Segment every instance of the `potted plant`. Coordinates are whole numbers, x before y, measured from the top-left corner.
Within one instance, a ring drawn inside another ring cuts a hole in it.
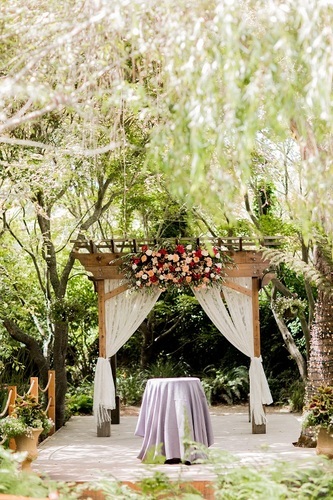
[[[22,469],[31,471],[31,462],[38,456],[37,448],[39,436],[43,434],[47,435],[55,423],[48,416],[42,405],[38,403],[35,397],[29,394],[17,397],[14,405],[12,405],[12,414],[0,420],[0,434],[6,439],[14,438],[16,445],[16,451],[27,451],[27,458],[22,462]]]
[[[319,386],[305,407],[305,412],[303,422],[303,428],[313,427],[316,429],[317,439],[317,445],[316,450],[318,454],[324,454],[333,459],[333,386]]]

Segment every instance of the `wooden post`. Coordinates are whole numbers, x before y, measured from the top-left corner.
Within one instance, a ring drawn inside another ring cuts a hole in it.
[[[98,313],[99,335],[99,356],[105,358],[106,356],[106,340],[105,317],[105,297],[104,280],[97,280],[98,303]]]
[[[48,409],[47,411],[48,417],[52,419],[54,423],[56,418],[55,412],[56,408],[55,401],[55,371],[53,370],[49,370],[48,373]],[[55,425],[54,425],[50,431],[49,434],[50,435],[54,434],[55,430]]]
[[[8,386],[8,394],[10,394],[10,399],[8,409],[8,415],[11,415],[13,411],[13,407],[15,403],[17,395],[17,387],[15,386]],[[16,443],[14,438],[11,438],[9,441],[9,448],[14,451],[16,450]]]
[[[105,313],[105,293],[104,280],[97,280],[98,305],[98,311],[99,333],[99,357],[106,358],[106,336]],[[111,422],[104,422],[101,426],[97,426],[97,437],[109,437],[111,434]]]
[[[260,342],[260,330],[259,307],[259,297],[260,281],[258,277],[252,277],[252,306],[253,328],[254,356],[255,357],[260,357],[261,353]],[[252,434],[266,434],[266,424],[255,424],[253,416],[252,414]]]
[[[30,387],[29,392],[31,396],[35,398],[36,402],[40,401],[39,400],[39,392],[38,381],[38,377],[30,377]]]
[[[116,403],[116,407],[115,409],[111,411],[111,418],[112,424],[119,424],[120,422],[120,405],[119,396],[117,396],[117,389],[116,376],[117,362],[117,358],[116,354],[110,358],[110,361],[113,378],[114,379],[115,391],[116,397],[115,395]]]

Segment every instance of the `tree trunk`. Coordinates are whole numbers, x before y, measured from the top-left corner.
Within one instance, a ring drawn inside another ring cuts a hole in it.
[[[139,330],[142,336],[141,352],[140,357],[140,364],[142,369],[146,369],[148,367],[152,360],[154,344],[153,339],[153,334],[150,327],[150,323],[148,319],[147,319],[140,325]]]
[[[311,326],[310,349],[310,355],[308,363],[308,378],[305,397],[306,403],[320,385],[333,385],[333,359],[332,355],[333,351],[333,294],[326,290],[319,290],[317,300],[315,305],[314,320]],[[325,257],[320,248],[317,251],[315,267],[327,278],[332,281],[333,270],[332,265]],[[309,429],[301,430],[301,434],[296,445],[301,446],[315,447],[316,443],[314,433]]]
[[[42,349],[37,341],[32,337],[23,332],[13,320],[8,319],[4,319],[3,324],[6,329],[11,337],[15,340],[19,342],[24,344],[28,350],[31,358],[38,368],[39,374],[41,381],[40,386],[46,387],[48,380],[48,371],[50,368],[48,363],[43,354]]]
[[[289,353],[296,363],[301,377],[304,382],[306,380],[307,372],[307,366],[306,361],[303,357],[296,344],[291,334],[286,325],[280,316],[275,312],[272,306],[272,311],[276,322],[285,343],[287,349]]]
[[[68,324],[65,322],[56,322],[54,325],[54,348],[53,352],[56,386],[56,428],[58,429],[65,424],[65,400],[67,389],[67,382],[66,359],[68,340]]]
[[[331,291],[323,290],[319,290],[315,308],[314,320],[311,329],[311,335],[310,354],[308,372],[308,382],[306,390],[306,398],[309,398],[318,387],[322,385],[333,385],[333,359],[332,355],[333,351],[333,295]],[[316,254],[316,268],[332,282],[333,270],[332,263],[326,259],[322,250],[318,248]]]
[[[272,280],[273,287],[272,288],[272,293],[270,298],[271,302],[271,309],[275,320],[283,339],[287,349],[289,353],[296,363],[301,377],[303,381],[306,381],[307,375],[307,362],[304,358],[297,346],[292,335],[289,330],[281,315],[277,313],[277,312],[274,306],[278,289],[285,297],[292,297],[292,293],[276,278]],[[266,294],[269,295],[266,290]],[[304,328],[303,331],[304,334]]]
[[[311,330],[311,336],[310,357],[308,367],[308,382],[306,390],[306,398],[309,399],[319,386],[324,385],[333,385],[333,359],[332,355],[333,351],[333,297],[323,292],[319,292],[315,312],[315,318]]]

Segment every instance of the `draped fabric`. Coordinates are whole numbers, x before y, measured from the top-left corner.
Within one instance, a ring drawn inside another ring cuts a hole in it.
[[[250,358],[249,381],[250,379],[250,408],[255,424],[260,425],[266,422],[266,418],[262,404],[270,404],[273,402],[266,377],[262,365],[262,357],[254,357],[254,352],[252,310],[252,297],[237,291],[226,286],[222,286],[223,292],[227,306],[225,306],[221,296],[221,289],[217,287],[196,290],[192,290],[200,304],[210,319],[223,335],[238,349]],[[249,290],[252,290],[252,278],[228,278],[228,280],[236,283]]]
[[[96,367],[94,386],[94,415],[99,427],[104,421],[110,421],[108,410],[115,408],[115,388],[110,365],[108,358],[114,355],[134,333],[149,313],[154,306],[161,293],[159,288],[148,290],[127,290],[107,300],[105,304],[106,346],[106,359],[99,356]],[[115,290],[123,283],[121,280],[105,280],[104,285],[105,289],[105,293]]]

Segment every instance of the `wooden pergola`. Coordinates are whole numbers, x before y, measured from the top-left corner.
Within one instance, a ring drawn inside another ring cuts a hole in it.
[[[254,357],[261,356],[260,337],[259,304],[258,291],[269,282],[275,274],[269,271],[270,262],[263,258],[263,253],[259,248],[276,246],[281,244],[281,239],[276,237],[265,237],[259,240],[255,238],[208,238],[202,239],[196,238],[168,239],[168,244],[190,244],[200,246],[200,244],[218,246],[231,260],[232,265],[224,269],[226,275],[222,286],[227,286],[252,297]],[[130,252],[135,253],[139,251],[143,245],[153,246],[165,244],[167,240],[146,240],[112,239],[99,241],[75,240],[72,254],[84,267],[93,282],[98,296],[99,340],[99,356],[106,358],[105,302],[128,288],[126,283],[109,292],[105,294],[104,280],[120,279],[124,277],[120,272],[119,267],[121,257]],[[252,290],[247,289],[229,280],[228,277],[252,277]],[[252,418],[252,433],[266,433],[266,425],[255,425]],[[119,403],[117,398],[117,408],[112,413],[112,423],[119,423]],[[115,380],[116,362],[115,357],[110,362]]]

